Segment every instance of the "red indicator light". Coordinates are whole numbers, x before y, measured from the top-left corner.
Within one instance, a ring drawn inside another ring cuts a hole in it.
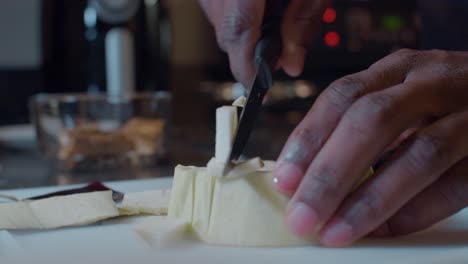
[[[339,45],[341,40],[339,35],[337,32],[331,31],[325,34],[324,40],[326,45],[330,47],[335,47]]]
[[[333,8],[327,8],[324,13],[322,18],[325,23],[332,23],[336,21],[337,13],[336,15],[336,10]]]

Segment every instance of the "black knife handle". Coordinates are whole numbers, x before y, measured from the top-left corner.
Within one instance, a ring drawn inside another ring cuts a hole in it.
[[[258,67],[259,62],[263,62],[267,64],[271,70],[273,72],[282,50],[281,28],[282,18],[285,11],[287,7],[289,1],[285,0],[271,0],[266,2],[265,16],[262,24],[261,33],[261,39],[257,43],[255,49],[255,66]]]

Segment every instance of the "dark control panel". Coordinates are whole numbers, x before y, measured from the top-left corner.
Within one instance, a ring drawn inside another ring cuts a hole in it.
[[[334,70],[337,74],[341,72],[346,73],[359,70],[367,67],[375,61],[396,50],[403,48],[417,48],[419,44],[419,36],[422,26],[421,17],[418,11],[418,2],[413,0],[397,1],[346,0],[336,0],[331,7],[327,8],[322,17],[322,26],[321,31],[310,50],[306,64],[306,71],[320,72]]]

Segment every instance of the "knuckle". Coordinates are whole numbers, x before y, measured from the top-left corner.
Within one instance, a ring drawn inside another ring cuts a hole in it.
[[[367,193],[362,195],[359,199],[357,204],[359,208],[359,211],[367,218],[373,220],[377,220],[382,218],[384,212],[386,212],[388,206],[386,206],[381,198],[377,195]]]
[[[408,75],[415,68],[420,64],[421,52],[416,50],[408,49],[402,49],[390,54],[384,58],[376,62],[369,67],[369,70],[376,72],[383,72],[383,77],[385,78],[392,72],[388,72],[388,68],[395,68],[396,71],[400,71],[404,72]],[[400,81],[404,81],[404,77],[403,79]]]
[[[254,21],[253,17],[247,13],[242,13],[236,10],[231,10],[225,14],[222,20],[221,25],[219,31],[217,35],[217,40],[220,46],[221,46],[225,49],[229,47],[232,43],[240,44],[249,42],[246,36],[251,29]]]
[[[441,78],[445,80],[450,80],[454,74],[455,73],[456,73],[458,69],[459,68],[455,66],[457,65],[453,65],[449,63],[445,63],[443,62],[434,65],[436,73],[441,77],[438,78]]]
[[[414,53],[415,51],[416,53],[416,50],[408,48],[404,48],[400,49],[392,54],[396,55],[400,55],[402,56]]]
[[[311,160],[317,149],[323,144],[324,140],[320,137],[319,133],[313,132],[311,128],[306,127],[304,128],[300,128],[293,132],[287,145],[285,154],[284,159],[292,162],[299,163],[305,163]]]
[[[407,76],[406,80],[408,81],[413,80],[427,82],[428,78],[435,86],[444,87],[443,91],[450,93],[452,97],[452,92],[462,96],[467,93],[465,88],[468,84],[468,64],[465,63],[466,59],[459,55],[451,51],[441,50],[431,50],[427,51],[421,52],[421,61],[424,60],[424,63],[420,63],[418,67],[410,72]],[[463,87],[463,91],[459,89]]]
[[[462,208],[468,205],[468,175],[467,177],[468,169],[468,159],[465,159],[447,172],[445,173],[444,178],[441,182],[438,189],[443,198],[445,198],[449,205],[453,205],[453,208],[456,209]]]
[[[427,66],[432,68],[433,76],[437,76],[437,78],[442,80],[450,83],[453,79],[453,84],[461,78],[458,77],[466,77],[465,73],[466,74],[457,62],[457,59],[451,52],[443,50],[433,50],[429,52],[432,64],[431,62]]]
[[[417,149],[419,155],[428,160],[431,159],[443,159],[447,158],[447,150],[445,140],[438,136],[432,133],[425,132],[418,135],[415,140],[415,149]]]
[[[364,81],[355,74],[353,75],[349,75],[342,78],[336,81],[331,84],[324,94],[325,100],[333,104],[338,105],[350,105],[354,102],[365,93],[366,85]]]
[[[324,165],[324,166],[319,167],[316,174],[313,178],[316,183],[320,186],[324,188],[323,189],[328,195],[326,196],[335,196],[338,194],[339,186],[338,182],[336,178],[336,168],[329,166]]]
[[[349,117],[354,125],[358,126],[363,127],[375,128],[387,123],[395,117],[395,109],[397,104],[396,99],[392,96],[386,93],[380,92],[382,93],[377,93],[368,95],[361,98],[355,105],[353,111],[350,111],[350,115]]]
[[[304,179],[304,188],[301,190],[305,190],[301,194],[301,200],[311,203],[323,201],[328,201],[330,202],[335,200],[342,195],[339,188],[340,187],[336,178],[336,169],[328,166],[321,166],[317,171],[312,174],[307,173]]]
[[[424,132],[417,135],[414,140],[411,148],[409,152],[409,157],[410,163],[412,168],[417,171],[426,170],[431,170],[433,164],[437,162],[439,164],[449,160],[449,152],[448,147],[446,141],[442,138],[434,134],[428,132]],[[416,175],[421,175],[421,173],[416,173]],[[427,171],[430,176],[431,172]]]
[[[468,205],[468,180],[467,180],[459,182],[457,181],[449,181],[445,184],[440,187],[439,190],[440,193],[448,203],[451,206],[456,209],[458,208],[462,208]]]
[[[433,70],[432,71],[432,72],[440,74],[446,74],[452,72],[456,69],[456,67],[452,66],[450,62],[451,62],[451,55],[448,51],[440,50],[429,50],[431,51],[427,51],[423,52],[424,56],[428,58],[428,62],[425,66]]]
[[[394,59],[398,62],[405,67],[410,69],[418,67],[421,63],[421,52],[419,51],[414,50],[410,49],[403,49],[396,52],[391,55],[393,59]]]
[[[442,60],[448,59],[451,55],[451,52],[444,50],[437,49],[433,49],[431,50],[425,51],[426,55],[429,56]]]

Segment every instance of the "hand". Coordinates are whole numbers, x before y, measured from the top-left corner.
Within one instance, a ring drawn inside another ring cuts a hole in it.
[[[200,0],[201,5],[215,29],[218,43],[223,50],[228,53],[231,69],[236,79],[248,87],[253,77],[254,71],[254,51],[255,45],[260,37],[260,32],[265,6],[270,1],[279,1],[277,0]],[[288,7],[284,15],[281,32],[283,43],[283,51],[279,61],[278,67],[283,68],[285,72],[292,76],[296,76],[300,74],[303,69],[306,50],[310,44],[314,34],[318,29],[321,16],[326,6],[330,0],[290,0]]]
[[[275,180],[278,190],[293,195],[287,209],[287,222],[292,231],[301,236],[309,236],[318,233],[321,243],[327,246],[345,246],[368,234],[383,236],[406,234],[424,229],[468,206],[468,52],[428,51],[401,50],[379,61],[366,70],[343,78],[331,84],[320,96],[310,111],[289,138],[278,160],[278,165],[275,171]],[[383,156],[392,147],[394,152],[376,171],[374,176],[356,189],[352,191],[369,167]]]

